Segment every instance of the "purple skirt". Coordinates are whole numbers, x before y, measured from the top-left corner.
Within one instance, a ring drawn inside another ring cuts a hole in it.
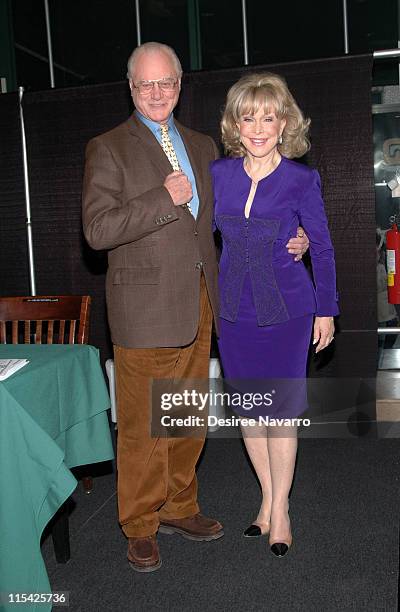
[[[248,395],[248,401],[232,408],[236,413],[249,418],[254,418],[268,416],[274,418],[296,418],[308,408],[307,400],[306,377],[307,358],[310,345],[314,315],[310,314],[275,325],[258,326],[249,275],[244,282],[237,319],[234,323],[220,318],[220,336],[218,342],[224,377],[231,393],[236,390],[240,393],[270,395],[272,404],[267,398],[263,402],[258,395],[254,403]],[[255,402],[263,405],[254,406]]]

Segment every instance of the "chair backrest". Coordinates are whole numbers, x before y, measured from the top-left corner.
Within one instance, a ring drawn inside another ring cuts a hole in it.
[[[90,306],[91,300],[90,296],[25,296],[23,297],[0,297],[0,343],[25,344],[85,344],[88,340]]]

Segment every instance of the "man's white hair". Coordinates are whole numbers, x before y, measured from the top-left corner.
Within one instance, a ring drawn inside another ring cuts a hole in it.
[[[140,56],[147,53],[165,53],[170,56],[171,59],[175,68],[177,77],[180,78],[182,75],[182,69],[180,61],[174,50],[170,47],[162,43],[154,42],[147,42],[135,48],[128,60],[127,67],[128,71],[127,76],[128,79],[132,78],[135,68],[135,64]]]

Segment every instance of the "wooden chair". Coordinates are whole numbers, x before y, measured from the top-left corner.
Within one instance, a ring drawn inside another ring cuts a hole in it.
[[[90,307],[91,301],[90,296],[25,296],[21,297],[0,297],[0,344],[86,344],[88,340]],[[57,562],[66,563],[70,557],[68,511],[65,503],[57,513],[52,525],[52,536]],[[90,493],[93,487],[93,480],[91,476],[87,476],[82,479],[85,492]]]
[[[18,344],[24,343],[33,344],[85,344],[88,340],[90,305],[91,300],[90,296],[25,296],[23,297],[0,297],[0,342]]]

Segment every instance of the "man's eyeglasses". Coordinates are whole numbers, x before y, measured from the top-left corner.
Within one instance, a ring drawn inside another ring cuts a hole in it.
[[[169,92],[174,91],[178,83],[178,79],[170,77],[172,78],[165,78],[154,80],[142,81],[136,84],[132,83],[134,87],[138,90],[140,94],[148,94],[152,92],[154,87],[154,84],[157,83],[162,91]]]

